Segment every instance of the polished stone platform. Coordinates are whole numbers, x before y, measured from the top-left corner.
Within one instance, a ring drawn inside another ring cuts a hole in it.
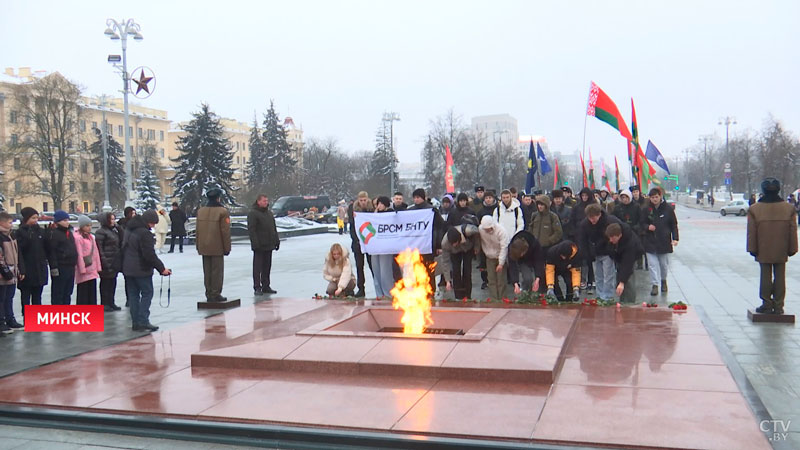
[[[780,323],[795,324],[795,314],[766,314],[758,313],[753,309],[748,309],[747,315],[749,320],[750,320],[754,323]]]
[[[485,380],[512,382],[553,383],[562,358],[564,344],[578,314],[578,306],[547,309],[523,309],[433,308],[434,327],[448,329],[463,329],[464,335],[383,333],[381,329],[401,326],[402,312],[388,307],[369,308],[331,326],[325,321],[290,336],[192,354],[192,367],[271,370],[349,375],[423,377],[439,379]]]
[[[231,422],[286,424],[301,426],[382,431],[392,433],[479,438],[520,442],[656,448],[767,449],[771,447],[695,310],[683,313],[638,307],[510,308],[487,309],[505,314],[479,342],[425,340],[423,346],[396,347],[397,343],[418,342],[414,339],[373,338],[373,347],[363,353],[360,345],[349,346],[341,336],[296,335],[304,330],[323,329],[364,312],[371,305],[340,302],[310,302],[278,297],[270,302],[227,311],[206,319],[91,352],[0,379],[0,403],[19,406],[61,408],[82,411]],[[456,354],[458,346],[487,346],[497,350],[492,363],[509,358],[525,364],[531,348],[548,347],[558,350],[561,367],[553,383],[503,382],[488,376],[470,379],[405,376],[390,372],[374,375],[191,366],[193,356],[244,346],[272,358],[307,360],[361,360],[370,354],[395,364],[453,359],[474,366],[484,362],[484,357],[471,359],[472,349]],[[317,338],[323,345],[300,351],[306,344]],[[530,319],[529,310],[549,317],[544,320]],[[299,344],[267,345],[278,340],[303,342]],[[453,346],[437,353],[431,343]],[[279,350],[270,357],[269,348]]]

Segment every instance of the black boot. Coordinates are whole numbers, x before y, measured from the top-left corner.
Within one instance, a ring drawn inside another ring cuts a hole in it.
[[[355,295],[356,298],[361,298],[365,297],[365,293],[363,289],[359,288]]]
[[[764,314],[769,314],[773,313],[774,307],[774,305],[772,301],[762,300],[762,305],[756,308],[755,310],[757,313]]]
[[[659,291],[659,286],[657,285],[653,285],[650,294],[651,296],[655,296],[658,295]]]

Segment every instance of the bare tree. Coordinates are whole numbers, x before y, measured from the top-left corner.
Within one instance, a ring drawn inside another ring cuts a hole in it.
[[[81,150],[78,145],[81,141],[82,131],[79,125],[83,113],[79,104],[81,89],[58,73],[54,73],[35,81],[16,86],[14,90],[15,106],[20,119],[14,128],[17,136],[12,143],[11,150],[20,163],[17,173],[26,193],[48,195],[52,200],[54,209],[60,209],[67,196],[66,185],[73,178],[67,169],[69,160],[77,159]]]

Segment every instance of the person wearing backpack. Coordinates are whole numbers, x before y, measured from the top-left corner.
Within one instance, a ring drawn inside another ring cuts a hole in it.
[[[472,260],[480,252],[481,240],[478,226],[473,224],[463,224],[458,226],[450,227],[441,243],[443,253],[442,264],[443,273],[446,281],[446,290],[453,290],[456,299],[471,298],[472,292]]]
[[[115,305],[115,295],[117,283],[117,278],[119,270],[117,259],[121,249],[123,238],[123,233],[122,228],[117,225],[115,215],[109,212],[100,214],[98,218],[101,226],[95,233],[95,238],[100,256],[101,267],[99,287],[101,303],[104,307],[104,311],[117,311],[121,309],[119,306]]]
[[[524,230],[524,225],[525,221],[523,212],[517,199],[512,197],[510,190],[503,190],[501,193],[501,202],[498,203],[496,208],[492,212],[493,218],[503,227],[506,232],[507,237],[511,238],[518,232]]]

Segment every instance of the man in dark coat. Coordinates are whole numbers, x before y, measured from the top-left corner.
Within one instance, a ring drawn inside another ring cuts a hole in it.
[[[221,295],[224,279],[224,257],[230,253],[231,248],[230,216],[228,210],[219,202],[223,191],[217,187],[207,190],[206,196],[208,200],[207,205],[198,209],[196,221],[196,245],[198,253],[202,255],[204,276],[205,295],[208,302],[223,302],[228,300]]]
[[[474,190],[475,192],[475,196],[470,206],[476,216],[483,207],[484,198],[485,190],[484,186],[476,186]]]
[[[269,199],[267,195],[260,194],[257,199],[247,217],[247,223],[251,248],[253,252],[253,277],[254,295],[273,294],[278,293],[271,288],[270,277],[272,258],[272,252],[279,250],[280,242],[273,214],[269,208]]]
[[[636,287],[634,265],[643,252],[643,249],[636,233],[625,223],[619,224],[610,224],[606,229],[605,234],[610,244],[609,252],[611,259],[615,262],[617,271],[617,283],[615,292],[620,298],[620,302],[625,303],[636,303]]]
[[[444,220],[439,213],[431,204],[426,201],[426,194],[424,189],[418,188],[413,191],[412,196],[413,204],[407,208],[410,210],[433,209],[434,219],[433,217],[432,242],[433,254],[422,254],[420,255],[427,269],[430,280],[431,292],[436,293],[436,282],[433,270],[435,255],[441,253],[441,242],[446,231],[446,225]]]
[[[48,260],[53,259],[46,236],[45,232],[38,224],[39,213],[33,208],[26,207],[21,210],[22,219],[16,234],[20,255],[26,269],[24,279],[20,280],[17,286],[21,294],[22,314],[24,318],[25,306],[30,304],[37,305],[42,305],[42,297],[43,287],[48,284]]]
[[[527,231],[523,230],[515,234],[510,241],[508,248],[508,271],[511,283],[514,285],[514,290],[515,294],[519,294],[523,291],[535,291],[540,290],[540,286],[545,285],[542,281],[545,275],[545,256],[546,252],[534,235]],[[520,284],[520,271],[522,274],[522,281]]]
[[[171,275],[171,270],[166,268],[155,252],[155,238],[151,230],[158,222],[158,214],[153,209],[145,211],[141,216],[134,216],[128,222],[124,236],[122,264],[122,271],[126,279],[126,289],[129,302],[133,331],[155,331],[159,328],[149,322],[149,310],[154,292],[152,278],[154,269],[164,276]]]
[[[116,305],[114,297],[116,291],[118,271],[120,267],[115,267],[114,263],[121,249],[123,240],[123,231],[116,223],[114,213],[103,213],[97,218],[101,226],[95,233],[95,240],[99,251],[101,262],[100,283],[99,288],[101,299],[101,303],[104,307],[104,311],[116,311],[122,309]]]
[[[583,187],[579,192],[576,202],[571,211],[570,221],[572,225],[572,236],[567,236],[574,242],[580,244],[580,238],[578,234],[579,228],[585,217],[585,208],[590,204],[597,203],[592,190],[587,187]],[[582,249],[583,258],[582,261],[584,265],[581,269],[581,289],[593,289],[595,280],[593,266],[593,257],[585,253],[584,249]]]
[[[767,178],[762,183],[763,197],[748,210],[747,231],[747,251],[759,262],[761,274],[760,283],[760,297],[763,304],[755,310],[760,313],[783,314],[785,294],[785,265],[789,258],[798,252],[797,213],[792,205],[782,200],[780,193],[780,182],[774,178]]]
[[[133,217],[136,216],[136,209],[130,206],[126,206],[123,211],[123,217],[118,220],[117,225],[123,229],[127,226],[127,222]]]
[[[365,258],[369,264],[369,256],[362,253],[355,223],[355,215],[360,212],[373,212],[372,202],[369,195],[366,191],[359,192],[356,200],[349,206],[348,213],[351,242],[351,247],[356,263],[356,270],[358,291],[355,293],[355,297],[365,297],[365,273],[364,268]]]
[[[610,246],[605,234],[606,227],[612,223],[620,223],[619,219],[608,214],[599,203],[592,203],[585,208],[586,218],[581,222],[578,232],[580,250],[592,263],[597,285],[597,295],[600,299],[608,300],[614,297],[614,290],[616,274],[614,264],[610,256]]]
[[[49,262],[52,281],[51,290],[51,305],[67,305],[71,303],[71,295],[74,289],[75,281],[75,271],[78,255],[72,228],[69,222],[69,216],[63,209],[54,212],[53,226],[50,233],[49,243],[53,257]]]
[[[569,240],[563,240],[549,249],[545,257],[545,278],[547,286],[547,295],[555,295],[558,301],[578,301],[580,296],[579,287],[581,280],[581,275],[582,255],[580,254],[578,245]],[[566,297],[563,296],[558,279],[559,277],[564,280],[566,288]]]
[[[659,294],[659,280],[661,292],[667,292],[668,288],[666,279],[669,263],[669,256],[673,251],[673,247],[677,246],[679,238],[678,223],[673,207],[663,200],[660,189],[652,188],[649,194],[650,203],[644,211],[644,216],[641,220],[644,236],[643,244],[646,255],[650,276],[651,286],[651,297]]]
[[[176,238],[179,244],[179,252],[183,254],[183,241],[186,234],[186,229],[185,225],[188,220],[187,216],[183,210],[179,206],[177,202],[173,202],[171,211],[169,213],[171,224],[171,241],[169,253],[173,253],[175,248]]]
[[[402,192],[398,191],[393,194],[392,205],[391,209],[395,211],[402,211],[407,209],[408,205],[404,201],[404,196]]]

